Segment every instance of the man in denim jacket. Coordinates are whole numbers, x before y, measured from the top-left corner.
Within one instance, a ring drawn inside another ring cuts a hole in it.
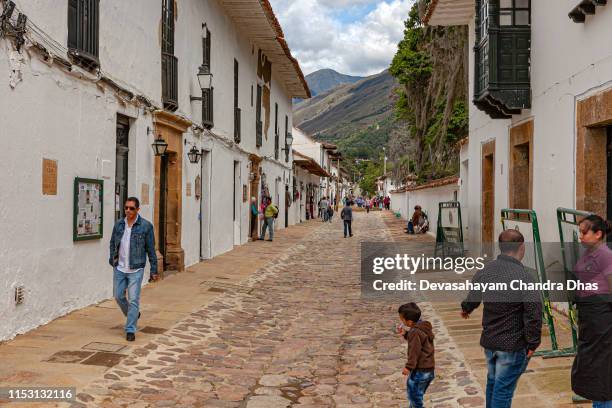
[[[125,329],[127,341],[134,341],[138,318],[140,317],[139,306],[141,288],[146,260],[148,255],[151,268],[150,277],[152,281],[158,281],[157,264],[154,231],[152,224],[138,215],[139,209],[139,200],[134,197],[129,197],[124,205],[126,218],[118,220],[113,229],[110,244],[110,252],[109,263],[114,269],[113,293],[114,297],[127,319]],[[126,299],[126,288],[128,297]]]

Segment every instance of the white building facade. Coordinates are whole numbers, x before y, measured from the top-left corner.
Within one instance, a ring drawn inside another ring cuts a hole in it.
[[[0,340],[11,338],[69,312],[112,296],[112,270],[108,263],[108,242],[115,220],[122,216],[124,198],[135,195],[141,202],[140,215],[155,225],[159,269],[181,271],[203,259],[211,258],[248,241],[252,233],[249,207],[250,197],[269,196],[279,204],[281,221],[287,212],[283,193],[293,184],[291,141],[293,97],[309,98],[309,91],[297,61],[291,55],[280,27],[267,0],[237,3],[229,1],[179,0],[104,2],[97,0],[58,0],[43,6],[34,0],[2,1],[0,7],[5,16],[0,33],[0,137],[7,143],[0,153],[2,164],[0,204],[3,227],[0,237],[3,265],[0,269]],[[155,156],[151,145],[159,138],[168,146],[163,156]],[[13,301],[17,289],[24,295],[21,302]],[[189,161],[190,151],[198,163]],[[288,225],[278,221],[277,229]]]
[[[612,169],[611,165],[612,113],[612,7],[604,2],[504,0],[434,0],[426,16],[429,25],[469,25],[469,97],[471,102],[469,116],[469,142],[461,146],[460,180],[461,188],[459,195],[462,207],[466,239],[486,242],[495,240],[502,227],[498,219],[503,208],[533,209],[537,214],[542,241],[554,242],[559,240],[556,212],[557,207],[592,211],[606,218],[612,218]]]

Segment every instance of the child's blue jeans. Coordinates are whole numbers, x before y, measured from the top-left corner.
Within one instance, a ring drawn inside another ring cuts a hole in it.
[[[435,376],[433,371],[426,371],[412,370],[407,380],[407,394],[409,401],[409,408],[423,408],[424,406],[423,401],[425,392]]]

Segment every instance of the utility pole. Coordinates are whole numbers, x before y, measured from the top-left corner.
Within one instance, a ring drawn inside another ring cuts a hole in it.
[[[384,160],[383,175],[383,198],[386,197],[386,164],[387,160],[386,151],[386,147],[383,147]]]
[[[338,211],[338,205],[341,198],[339,198],[340,191],[339,188],[339,181],[341,176],[340,169],[340,157],[338,157],[338,163],[337,167],[338,173],[336,183],[336,198],[335,211]]]

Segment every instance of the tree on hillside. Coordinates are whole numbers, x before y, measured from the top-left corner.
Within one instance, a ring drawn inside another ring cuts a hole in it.
[[[397,52],[390,67],[390,73],[397,78],[402,86],[398,93],[395,106],[397,117],[405,123],[408,132],[392,135],[389,144],[391,158],[396,164],[393,176],[397,180],[403,180],[411,172],[415,172],[420,180],[443,177],[458,172],[458,156],[455,147],[456,142],[467,134],[468,128],[466,65],[467,27],[432,27],[423,25],[422,18],[430,0],[421,0],[414,4],[405,23],[404,39],[399,43]]]

